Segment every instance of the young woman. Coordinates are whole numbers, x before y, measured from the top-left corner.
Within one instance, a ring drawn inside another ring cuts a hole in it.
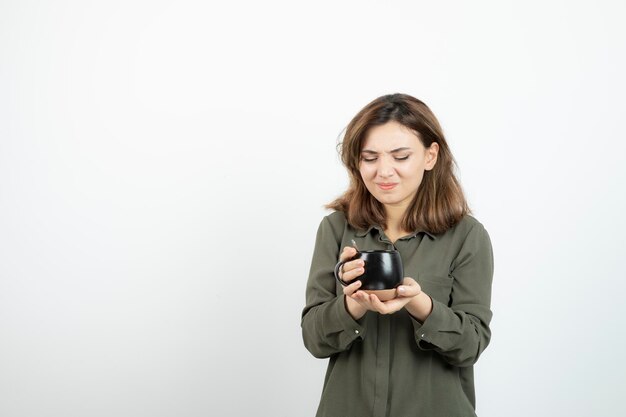
[[[350,186],[342,196],[326,207],[335,211],[322,219],[318,229],[306,291],[306,304],[302,313],[302,331],[305,347],[317,358],[330,358],[317,415],[332,417],[413,417],[467,417],[476,415],[473,366],[490,341],[490,303],[493,272],[493,254],[489,235],[481,223],[473,217],[453,170],[454,160],[437,119],[428,107],[418,99],[404,94],[393,94],[377,98],[362,109],[348,125],[340,152],[350,177]],[[359,258],[345,263],[339,277],[350,285],[343,287],[334,278],[334,265],[355,256],[352,239],[361,250],[396,249],[400,252],[405,278],[394,299],[384,302],[360,289],[359,277],[367,267]]]

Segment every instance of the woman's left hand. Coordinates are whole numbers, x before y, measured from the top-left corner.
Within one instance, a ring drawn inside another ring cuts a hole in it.
[[[396,288],[396,298],[384,302],[379,300],[377,296],[373,294],[368,294],[361,290],[355,292],[352,297],[369,310],[376,311],[381,314],[391,314],[396,312],[403,308],[414,297],[421,293],[421,287],[413,278],[405,277],[402,284]]]

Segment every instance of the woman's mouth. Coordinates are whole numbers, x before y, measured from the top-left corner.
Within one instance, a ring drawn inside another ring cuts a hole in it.
[[[383,190],[390,190],[394,188],[397,184],[398,183],[378,183],[377,186]]]

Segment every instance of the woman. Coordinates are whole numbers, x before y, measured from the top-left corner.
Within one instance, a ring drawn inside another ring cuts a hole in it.
[[[305,346],[316,358],[330,358],[317,416],[342,417],[475,416],[473,366],[490,341],[490,304],[493,269],[493,254],[489,236],[482,224],[473,217],[453,170],[454,160],[436,117],[422,101],[402,93],[378,97],[362,109],[348,125],[340,152],[351,179],[349,189],[327,207],[336,211],[323,218],[318,229],[306,291],[306,304],[302,313],[302,332]],[[406,277],[393,300],[383,302],[359,289],[359,277],[367,266],[359,259],[346,262],[339,278],[352,284],[342,288],[333,277],[336,262],[353,258],[357,251],[350,245],[353,239],[362,250],[397,249],[400,253]]]

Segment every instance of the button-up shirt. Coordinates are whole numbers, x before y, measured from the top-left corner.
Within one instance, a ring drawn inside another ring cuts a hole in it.
[[[475,416],[476,406],[473,373],[473,366],[489,343],[491,335],[489,326],[492,316],[490,308],[491,290],[494,264],[490,237],[482,224],[469,214],[445,232],[437,235],[424,231],[416,231],[393,242],[389,240],[380,226],[372,226],[367,230],[355,229],[347,223],[344,213],[336,211],[322,219],[318,229],[306,290],[306,304],[302,312],[302,332],[305,347],[317,358],[330,358],[316,416],[322,417],[464,417]],[[344,247],[350,246],[353,238],[361,250],[397,249],[401,256],[405,276],[415,279],[433,302],[432,313],[421,323],[403,309],[388,316],[369,311],[357,321],[348,313],[342,286],[334,279],[334,268]]]

